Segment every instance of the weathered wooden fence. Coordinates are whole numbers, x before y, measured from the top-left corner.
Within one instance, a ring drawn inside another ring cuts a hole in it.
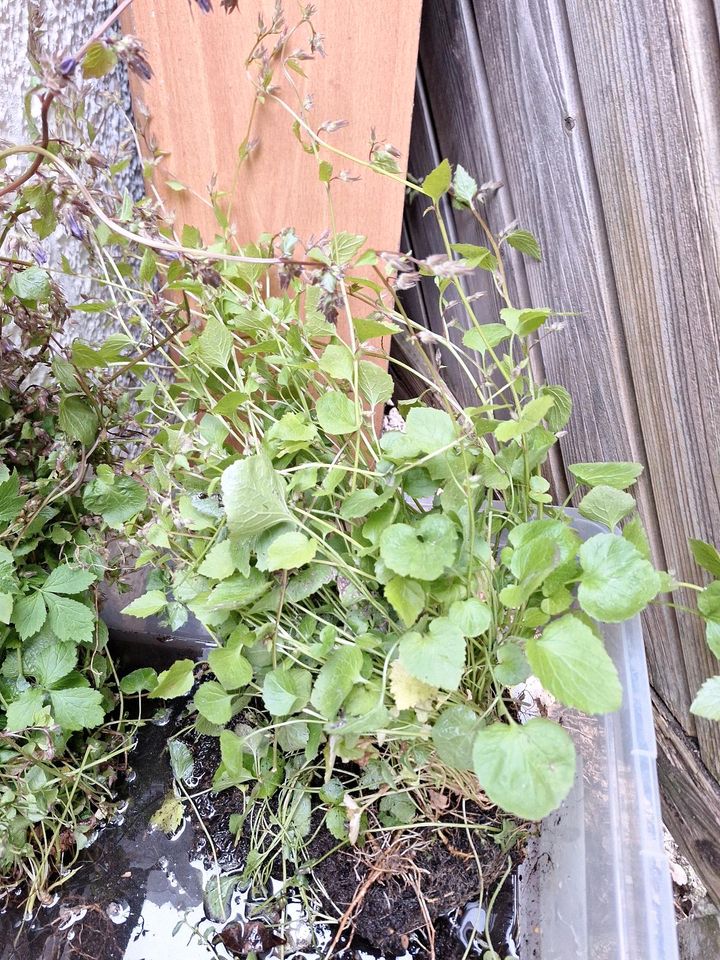
[[[538,264],[511,255],[511,281],[517,303],[577,312],[559,332],[541,338],[539,360],[547,382],[567,385],[574,397],[575,413],[561,447],[562,462],[630,458],[646,465],[638,497],[657,561],[684,579],[699,575],[686,548],[688,536],[720,543],[720,56],[717,8],[710,0],[512,0],[434,0],[424,5],[409,171],[421,177],[444,156],[461,163],[481,181],[503,183],[486,204],[491,227],[499,232],[516,219],[540,239],[544,259]],[[695,720],[688,711],[695,689],[718,668],[692,618],[668,608],[657,608],[644,620],[648,662],[658,707],[657,720],[665,817],[716,897],[720,899],[720,789],[720,725]],[[442,250],[431,220],[411,205],[406,214],[405,242],[419,255]],[[469,216],[448,210],[457,239],[483,243]],[[498,306],[489,282],[476,307],[480,320],[496,321]],[[421,290],[412,307],[431,328],[442,322]],[[445,378],[462,394],[459,373],[448,363]],[[558,492],[566,486],[561,462],[554,464]]]

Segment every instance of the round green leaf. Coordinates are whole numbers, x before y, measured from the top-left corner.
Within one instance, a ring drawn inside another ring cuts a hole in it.
[[[567,615],[547,625],[540,638],[533,637],[527,641],[526,654],[531,667],[545,689],[565,705],[575,707],[589,714],[610,712],[619,708],[622,698],[622,689],[617,671],[602,642],[592,629],[575,616]]]
[[[578,553],[582,569],[582,576],[578,592],[578,598],[581,608],[592,617],[602,622],[618,622],[628,619],[643,610],[660,590],[660,578],[652,566],[629,541],[611,534],[599,534],[583,543]]]
[[[465,637],[476,637],[483,633],[489,628],[492,621],[492,615],[488,606],[475,598],[464,600],[455,601],[451,606],[448,614],[450,621],[458,627]]]
[[[332,435],[341,435],[354,432],[359,429],[360,424],[357,410],[355,405],[345,394],[335,390],[328,390],[319,397],[316,404],[316,411],[319,423],[323,430]]]
[[[309,563],[315,556],[317,549],[317,544],[302,533],[294,531],[280,535],[270,545],[267,551],[267,569],[271,571],[295,569]]]
[[[152,668],[139,668],[123,677],[120,682],[120,689],[125,695],[130,695],[152,690],[157,685],[157,676],[156,671]]]
[[[211,668],[216,677],[225,690],[236,690],[247,685],[252,678],[253,672],[251,664],[241,653],[239,647],[213,649],[208,655],[208,661]]]
[[[473,745],[473,767],[480,783],[488,797],[504,810],[524,819],[540,820],[554,810],[568,794],[573,784],[575,771],[575,750],[571,739],[565,730],[553,721],[545,718],[532,718],[525,724],[507,724],[499,722],[478,731]]]
[[[623,518],[633,511],[635,507],[635,500],[631,495],[611,486],[599,485],[590,490],[582,499],[578,508],[582,516],[605,525],[612,531]]]
[[[201,715],[214,724],[223,725],[229,722],[233,714],[233,695],[226,692],[220,684],[214,681],[206,681],[198,689],[193,698],[193,704]]]
[[[425,517],[415,524],[393,524],[384,530],[380,538],[380,553],[383,561],[394,573],[425,581],[430,581],[439,578],[447,567],[454,563],[457,551],[457,531],[454,525],[446,516],[433,514]]]
[[[461,630],[447,618],[440,617],[431,622],[427,633],[423,634],[413,631],[403,635],[399,645],[399,659],[405,669],[413,676],[432,686],[451,691],[457,690],[461,681],[465,664],[466,650],[466,642]]]
[[[451,704],[440,713],[432,729],[432,741],[441,760],[456,769],[471,770],[473,765],[473,742],[481,722],[474,710],[467,705],[459,704]]]

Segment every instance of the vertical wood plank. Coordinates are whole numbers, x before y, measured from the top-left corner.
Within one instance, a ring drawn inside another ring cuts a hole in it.
[[[293,118],[272,101],[259,105],[250,124],[256,92],[246,74],[245,61],[255,41],[259,11],[270,22],[274,3],[270,0],[242,3],[230,16],[218,9],[208,16],[187,0],[134,0],[123,27],[144,41],[155,75],[151,82],[134,88],[136,113],[150,116],[142,125],[153,142],[167,154],[156,171],[155,184],[168,209],[175,211],[178,228],[185,222],[198,226],[208,242],[217,231],[214,216],[206,201],[211,178],[232,202],[232,216],[239,244],[254,241],[263,232],[272,234],[292,225],[303,243],[331,228],[366,234],[370,247],[397,250],[400,239],[404,186],[328,155],[336,173],[345,168],[360,176],[359,182],[332,181],[332,212],[313,157],[304,152],[292,131]],[[345,119],[350,125],[326,136],[334,146],[358,157],[368,157],[372,128],[380,139],[392,142],[405,158],[409,140],[421,0],[319,0],[313,22],[325,39],[327,57],[301,63],[309,79],[277,76],[287,100],[298,103],[310,93],[313,98],[313,125]],[[249,134],[260,141],[247,162],[238,170],[238,147]],[[307,47],[308,31],[305,27],[290,42],[291,48]],[[174,192],[166,186],[171,177],[190,187],[188,191]],[[286,4],[287,26],[295,26],[296,5]]]
[[[315,161],[301,149],[292,131],[292,118],[271,102],[258,107],[251,133],[260,143],[236,181],[238,147],[246,136],[255,94],[243,65],[254,42],[259,10],[269,22],[274,3],[264,0],[242,5],[233,13],[202,14],[196,4],[169,0],[134,0],[127,28],[143,39],[155,73],[153,81],[138,90],[150,113],[149,130],[160,148],[170,153],[161,165],[158,189],[176,211],[179,224],[186,220],[204,228],[211,240],[215,227],[211,212],[189,193],[174,194],[163,184],[162,175],[175,176],[205,198],[210,177],[216,175],[218,189],[232,191],[239,242],[292,225],[304,238],[329,226],[324,186],[318,180]],[[309,79],[296,78],[300,98],[311,92],[315,102],[311,113],[317,125],[326,120],[347,120],[350,126],[326,136],[337,148],[367,158],[372,127],[406,155],[409,138],[421,0],[341,0],[335,3],[319,0],[314,22],[325,38],[326,57],[302,64]],[[354,169],[362,178],[359,183],[334,183],[336,228],[358,232],[358,224],[365,225],[372,245],[397,249],[401,226],[403,185]],[[300,32],[290,45],[307,46],[307,30]],[[285,78],[278,78],[288,99],[294,96]],[[293,26],[294,5],[287,4],[287,25]],[[338,172],[345,163],[328,156]]]
[[[718,112],[720,108],[720,50],[711,6],[701,0],[638,0],[630,5],[604,0],[592,4],[568,0],[569,22],[603,208],[642,431],[663,543],[670,568],[684,580],[696,576],[686,544],[689,535],[720,543],[720,325],[720,257]],[[680,643],[691,691],[717,669],[697,623],[680,614]],[[697,726],[703,759],[717,776],[720,772],[720,727],[699,720]]]
[[[574,397],[575,411],[568,434],[561,443],[564,460],[635,459],[646,462],[609,247],[566,18],[562,1],[517,0],[512,5],[492,0],[470,4],[464,0],[442,0],[426,7],[419,49],[440,153],[465,164],[481,180],[502,179],[506,184],[488,209],[495,230],[515,219],[538,235],[545,255],[541,264],[516,264],[512,280],[519,302],[574,312],[561,331],[541,337],[542,356],[548,382],[566,383]],[[654,610],[645,620],[648,658],[654,684],[688,731],[693,731],[689,692],[675,617],[671,611]],[[639,489],[639,503],[650,530],[656,558],[662,565],[664,558],[651,483],[647,477]],[[498,306],[488,301],[487,307],[494,312]]]

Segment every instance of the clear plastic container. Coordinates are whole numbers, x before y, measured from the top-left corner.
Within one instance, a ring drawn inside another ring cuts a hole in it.
[[[542,822],[538,837],[533,839],[521,871],[520,897],[520,957],[524,960],[677,960],[678,954],[670,873],[664,848],[656,765],[656,744],[640,617],[624,623],[604,627],[606,646],[619,671],[624,693],[621,710],[601,717],[587,717],[565,709],[558,715],[574,740],[579,753],[575,785],[561,808]],[[584,539],[607,530],[578,516],[574,525]]]

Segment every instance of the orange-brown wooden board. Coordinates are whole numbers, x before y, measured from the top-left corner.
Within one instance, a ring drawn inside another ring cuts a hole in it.
[[[259,12],[270,22],[274,4],[265,0],[240,0],[237,10],[228,15],[215,4],[215,12],[204,15],[196,3],[185,0],[135,0],[124,17],[124,29],[144,42],[155,77],[147,84],[134,83],[135,110],[143,135],[166,155],[155,171],[155,185],[168,209],[175,213],[178,229],[186,222],[199,227],[207,243],[218,229],[212,209],[204,202],[211,182],[233,202],[231,216],[239,243],[253,241],[263,232],[273,233],[292,226],[303,242],[331,227],[325,188],[319,179],[316,159],[304,151],[292,131],[292,119],[277,103],[267,102],[256,109],[251,135],[260,142],[238,171],[238,147],[246,139],[255,93],[244,64],[255,40]],[[400,151],[403,168],[409,141],[421,6],[421,0],[318,0],[312,24],[324,37],[325,56],[300,63],[308,77],[291,76],[302,96],[312,94],[313,106],[309,118],[315,128],[325,121],[347,120],[348,126],[326,135],[335,147],[367,160],[372,128],[380,140],[390,142]],[[403,185],[328,155],[336,173],[345,168],[362,178],[355,182],[332,182],[334,228],[367,236],[368,245],[377,249],[398,249],[404,197]],[[285,8],[287,26],[294,26],[299,5],[287,1]],[[304,27],[287,47],[307,46],[308,32]],[[278,70],[284,100],[296,97]],[[191,189],[178,192],[167,186],[167,180],[177,180]]]

